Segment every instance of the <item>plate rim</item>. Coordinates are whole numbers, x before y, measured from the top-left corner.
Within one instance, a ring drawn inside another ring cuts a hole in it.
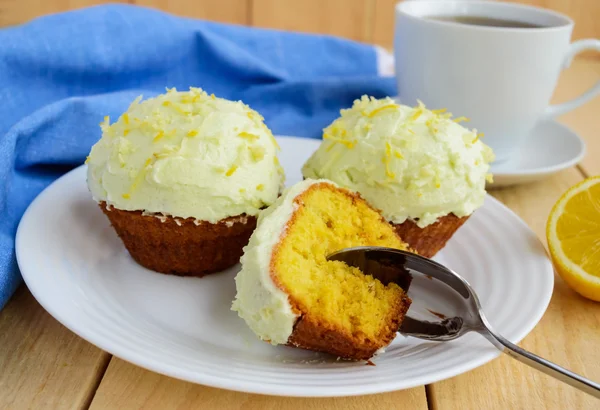
[[[142,354],[99,337],[86,326],[82,327],[68,317],[62,315],[54,309],[52,301],[44,296],[42,288],[37,288],[33,279],[34,272],[27,273],[29,268],[25,258],[26,251],[24,227],[37,206],[54,186],[74,173],[81,172],[85,165],[81,165],[63,175],[54,181],[39,194],[27,208],[18,225],[15,242],[16,259],[24,281],[30,291],[36,300],[51,316],[68,329],[91,344],[123,360],[154,372],[190,382],[207,386],[248,393],[290,397],[344,397],[382,393],[413,388],[455,377],[489,362],[501,355],[500,351],[492,351],[464,364],[441,371],[436,371],[435,376],[415,378],[399,387],[392,382],[383,382],[362,388],[343,386],[307,391],[305,386],[262,384],[256,381],[247,381],[243,383],[227,380],[220,377],[199,372],[192,374],[187,370],[179,370],[171,364],[148,359]],[[538,306],[536,314],[529,327],[521,329],[511,341],[517,343],[525,337],[536,327],[548,308],[554,290],[554,271],[542,242],[528,225],[512,210],[487,193],[486,200],[508,212],[537,242],[545,254],[545,270],[548,277],[542,303]],[[280,138],[319,141],[315,139],[289,136],[276,136]]]

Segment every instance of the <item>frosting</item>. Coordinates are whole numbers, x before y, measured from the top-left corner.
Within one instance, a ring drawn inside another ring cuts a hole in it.
[[[308,178],[325,178],[358,192],[377,209],[389,221],[400,224],[409,219],[424,227],[436,222],[438,218],[452,213],[459,217],[467,216],[484,203],[486,180],[490,181],[489,164],[494,158],[492,150],[480,141],[481,134],[463,127],[459,124],[468,120],[462,117],[452,119],[452,115],[444,110],[428,110],[421,102],[416,108],[397,104],[391,98],[376,99],[363,96],[360,100],[356,100],[351,109],[341,110],[341,116],[324,130],[323,141],[317,151],[311,156],[302,169],[303,175]]]
[[[277,158],[279,148],[272,134],[259,114],[241,102],[233,102],[210,95],[196,87],[187,92],[178,92],[173,88],[165,94],[142,101],[140,96],[118,120],[112,124],[107,116],[102,124],[102,137],[93,147],[88,158],[88,185],[94,198],[122,210],[138,210],[185,218],[190,217],[213,223],[225,218],[242,214],[257,215],[261,209],[275,201],[283,185],[284,175]]]
[[[312,185],[325,181],[305,180],[287,189],[273,205],[261,213],[258,219],[257,227],[253,233],[241,259],[242,268],[235,278],[237,294],[232,307],[258,337],[273,344],[285,344],[292,333],[294,325],[299,315],[294,312],[289,302],[287,294],[277,287],[270,276],[270,268],[273,249],[280,240],[285,231],[288,222],[296,209],[294,199],[305,191]],[[333,185],[329,180],[325,182]]]

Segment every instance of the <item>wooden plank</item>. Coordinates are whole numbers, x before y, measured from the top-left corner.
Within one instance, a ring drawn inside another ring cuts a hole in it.
[[[37,0],[0,0],[0,27],[9,26],[23,23],[37,17],[52,13],[62,12],[75,9],[96,5],[120,2],[127,3],[127,0],[47,0],[43,1]]]
[[[281,0],[252,0],[251,21],[253,26],[264,27],[304,32],[336,35],[359,41],[370,42],[372,38],[371,31],[373,5],[372,0],[305,0],[301,1]]]
[[[458,377],[437,383],[429,387],[430,401],[434,409],[521,409],[564,408],[591,409],[598,405],[597,400],[571,387],[561,383],[508,357],[504,356],[489,364]],[[597,347],[598,333],[600,326],[600,304],[581,298],[556,275],[555,291],[548,309],[538,326],[519,344],[524,348],[594,380],[600,380],[600,353]],[[521,216],[536,233],[541,240],[545,242],[545,224],[551,207],[566,189],[582,179],[581,173],[571,168],[544,182],[503,190],[493,191],[494,195]]]
[[[240,409],[283,410],[314,409],[324,410],[333,409],[361,410],[366,409],[383,409],[402,408],[420,410],[428,409],[424,387],[384,394],[342,398],[301,398],[279,397],[232,392],[193,384],[174,379],[145,370],[114,357],[91,404],[90,410],[125,408],[142,408],[146,410],[159,410],[176,408],[183,409],[199,408],[212,409]]]
[[[587,153],[581,164],[582,169],[587,176],[600,175],[600,116],[600,95],[596,98],[575,110],[561,116],[558,120],[567,125],[576,132],[587,142]],[[557,103],[569,100],[581,94],[592,86],[595,82],[600,81],[600,60],[579,59],[574,61],[569,69],[563,71],[553,101]]]
[[[240,24],[249,24],[249,4],[251,0],[131,0],[137,5],[153,7],[175,14],[183,16],[222,22]]]
[[[393,47],[393,42],[395,18],[395,7],[399,0],[374,0],[374,8],[373,15],[374,21],[372,25],[372,42],[391,50]]]
[[[44,310],[35,300],[26,287],[22,286],[0,313],[0,409],[82,409],[87,407],[108,364],[110,356],[77,336],[61,325]]]

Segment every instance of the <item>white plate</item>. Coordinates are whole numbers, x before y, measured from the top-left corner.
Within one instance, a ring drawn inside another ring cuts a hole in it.
[[[501,163],[492,164],[491,171],[494,176],[494,183],[490,185],[490,188],[502,187],[538,181],[558,172],[576,165],[583,157],[585,153],[585,144],[581,137],[564,125],[553,121],[546,121],[538,124],[527,139],[521,145],[512,159]]]
[[[282,346],[274,347],[258,340],[229,307],[235,293],[234,278],[237,268],[203,278],[184,278],[158,274],[140,267],[131,259],[105,217],[92,200],[86,186],[84,166],[58,179],[31,204],[19,226],[16,243],[18,262],[28,287],[43,307],[68,328],[93,344],[123,359],[148,369],[174,377],[211,386],[254,393],[296,396],[341,396],[383,392],[423,385],[454,376],[490,361],[500,354],[479,335],[469,334],[454,342],[434,343],[398,336],[385,352],[374,360],[376,366],[335,360],[325,355]],[[553,270],[542,246],[532,231],[514,213],[489,196],[483,207],[474,214],[443,251],[438,259],[465,276],[476,289],[491,323],[510,340],[519,341],[536,325],[547,307],[553,288]],[[301,166],[320,141],[295,138],[280,138],[283,164],[290,184],[299,181]],[[427,308],[444,313],[445,305],[435,297],[416,297],[410,313],[423,316]]]

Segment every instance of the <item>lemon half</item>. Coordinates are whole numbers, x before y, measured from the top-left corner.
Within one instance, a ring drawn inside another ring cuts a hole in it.
[[[563,194],[551,210],[546,229],[549,250],[557,272],[570,287],[583,296],[596,301],[600,301],[600,176],[596,176],[584,180],[571,188]]]

